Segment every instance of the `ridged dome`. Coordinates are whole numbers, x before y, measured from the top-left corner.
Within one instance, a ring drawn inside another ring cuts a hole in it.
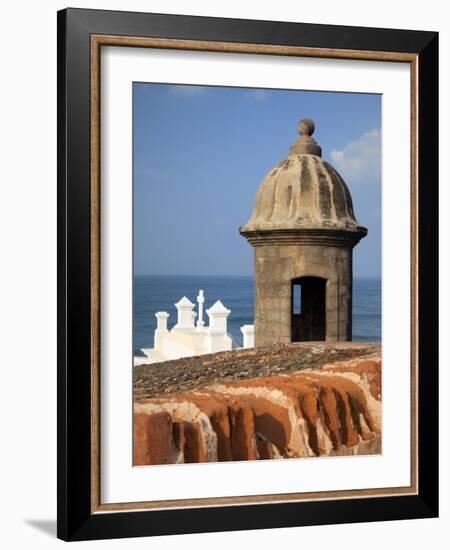
[[[252,215],[247,223],[240,228],[241,233],[281,230],[311,229],[316,230],[336,230],[360,233],[359,238],[366,234],[367,230],[359,225],[355,217],[350,193],[343,179],[333,167],[322,159],[320,146],[310,137],[314,130],[314,123],[308,119],[303,119],[299,124],[300,137],[291,147],[289,155],[275,166],[263,180],[257,192]]]

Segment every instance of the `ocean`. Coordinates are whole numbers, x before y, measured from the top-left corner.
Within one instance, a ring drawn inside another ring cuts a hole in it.
[[[206,311],[216,300],[220,300],[232,312],[228,318],[228,332],[232,336],[234,345],[242,346],[241,325],[253,323],[253,280],[251,276],[149,276],[139,275],[134,277],[133,292],[133,338],[134,356],[142,355],[141,348],[153,348],[153,337],[156,326],[155,312],[166,311],[170,314],[168,321],[169,330],[176,322],[177,314],[174,304],[185,295],[195,304],[199,288],[205,292],[204,317],[206,325],[208,319]],[[381,341],[381,279],[355,278],[353,282],[353,341]]]

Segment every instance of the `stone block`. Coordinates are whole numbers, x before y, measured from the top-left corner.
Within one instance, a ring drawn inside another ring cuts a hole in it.
[[[268,245],[264,246],[258,247],[257,251],[258,257],[267,258],[275,258],[279,257],[280,250],[279,246],[271,245]]]
[[[173,462],[173,450],[172,423],[170,415],[166,412],[139,413],[134,413],[134,441],[133,464],[136,466],[150,464],[169,464]]]

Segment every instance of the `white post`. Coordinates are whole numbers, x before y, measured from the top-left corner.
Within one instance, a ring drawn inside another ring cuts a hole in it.
[[[154,333],[154,348],[159,351],[163,351],[164,339],[168,336],[169,332],[167,328],[167,320],[170,315],[166,312],[159,311],[154,315],[157,319],[157,327]]]
[[[228,333],[227,332],[227,318],[232,311],[224,307],[224,306],[219,299],[213,306],[206,311],[208,315],[209,319],[209,328],[220,331],[224,334]]]
[[[232,341],[227,332],[227,318],[231,312],[229,309],[225,308],[221,302],[217,301],[212,307],[206,310],[209,318],[209,326],[206,332],[205,341],[205,346],[207,353],[211,353],[230,350],[232,349]]]
[[[243,325],[240,329],[243,335],[243,348],[253,348],[254,346],[254,325]]]
[[[173,327],[177,329],[194,328],[194,324],[195,314],[193,311],[194,305],[188,298],[184,297],[180,301],[175,304],[178,314],[177,324]]]
[[[202,330],[204,326],[203,315],[203,305],[205,300],[204,295],[204,291],[199,289],[199,293],[197,297],[198,307],[198,315],[197,326],[197,330],[200,331]]]

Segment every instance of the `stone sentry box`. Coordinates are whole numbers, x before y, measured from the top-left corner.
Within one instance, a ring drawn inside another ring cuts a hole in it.
[[[333,167],[321,158],[321,148],[312,137],[315,125],[311,119],[303,119],[298,123],[299,138],[291,147],[288,156],[277,164],[265,177],[257,192],[252,214],[248,222],[239,231],[254,247],[255,325],[255,347],[295,341],[333,340],[352,340],[352,249],[367,233],[367,229],[359,225],[355,217],[350,193],[343,179]],[[301,287],[301,304],[297,303],[300,293],[294,291],[296,286]]]

